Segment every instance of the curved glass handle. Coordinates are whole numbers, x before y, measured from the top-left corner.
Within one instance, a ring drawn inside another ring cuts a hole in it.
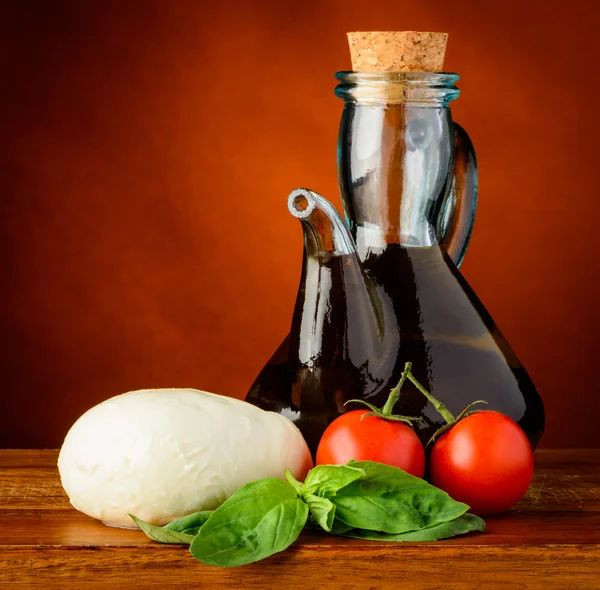
[[[454,122],[454,169],[451,187],[440,221],[440,241],[457,267],[461,264],[465,254],[473,228],[477,203],[478,183],[477,165],[475,153],[472,142],[464,129]]]

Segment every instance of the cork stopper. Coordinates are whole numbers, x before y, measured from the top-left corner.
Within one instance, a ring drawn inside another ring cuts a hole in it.
[[[347,34],[350,48],[353,72],[402,72],[419,71],[442,72],[448,33],[422,32],[409,31],[403,32],[376,32],[351,32]]]

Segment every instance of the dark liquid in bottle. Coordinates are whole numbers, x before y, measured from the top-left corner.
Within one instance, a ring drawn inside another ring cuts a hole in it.
[[[389,244],[383,252],[367,256],[363,264],[368,286],[367,290],[356,258],[351,256],[332,256],[329,260],[314,261],[328,277],[325,286],[321,280],[318,293],[306,292],[316,285],[304,273],[291,332],[257,378],[246,399],[264,409],[276,411],[290,418],[301,430],[314,454],[323,431],[331,421],[344,412],[360,406],[343,404],[350,399],[361,398],[379,406],[383,405],[391,388],[397,384],[406,362],[410,360],[415,377],[455,415],[475,400],[485,400],[489,404],[480,408],[498,410],[516,420],[525,431],[534,449],[544,429],[543,404],[532,382],[480,301],[441,247],[408,247]],[[424,417],[424,421],[414,423],[414,428],[424,444],[443,422],[436,410],[412,384],[406,383],[394,413]],[[302,354],[308,343],[318,342],[312,355]],[[369,320],[365,305],[373,307],[376,322]],[[322,298],[321,315],[314,303],[315,297]]]

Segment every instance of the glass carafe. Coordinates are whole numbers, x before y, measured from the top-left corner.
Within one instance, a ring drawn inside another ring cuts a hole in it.
[[[397,383],[406,361],[412,362],[414,376],[456,415],[474,400],[487,400],[489,409],[499,410],[520,422],[534,449],[544,429],[544,407],[533,383],[479,299],[458,270],[470,236],[474,216],[477,187],[477,175],[473,149],[466,133],[452,120],[449,102],[458,96],[457,75],[442,73],[388,73],[366,74],[340,72],[336,94],[344,100],[338,147],[338,170],[345,222],[329,202],[310,190],[295,190],[288,199],[289,211],[302,222],[305,241],[303,270],[290,333],[254,382],[246,400],[266,409],[278,411],[295,421],[314,453],[323,430],[337,415],[354,408],[344,403],[357,397],[382,406],[391,388]],[[423,415],[424,421],[414,425],[424,443],[442,423],[440,415],[412,385],[407,383],[395,412],[406,415]]]

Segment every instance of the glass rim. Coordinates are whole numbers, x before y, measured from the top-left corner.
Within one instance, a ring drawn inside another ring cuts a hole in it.
[[[359,83],[378,82],[393,83],[398,82],[408,84],[435,86],[453,86],[460,78],[459,74],[452,72],[428,72],[424,71],[412,72],[366,72],[344,71],[339,71],[335,73],[335,78],[342,83]]]

